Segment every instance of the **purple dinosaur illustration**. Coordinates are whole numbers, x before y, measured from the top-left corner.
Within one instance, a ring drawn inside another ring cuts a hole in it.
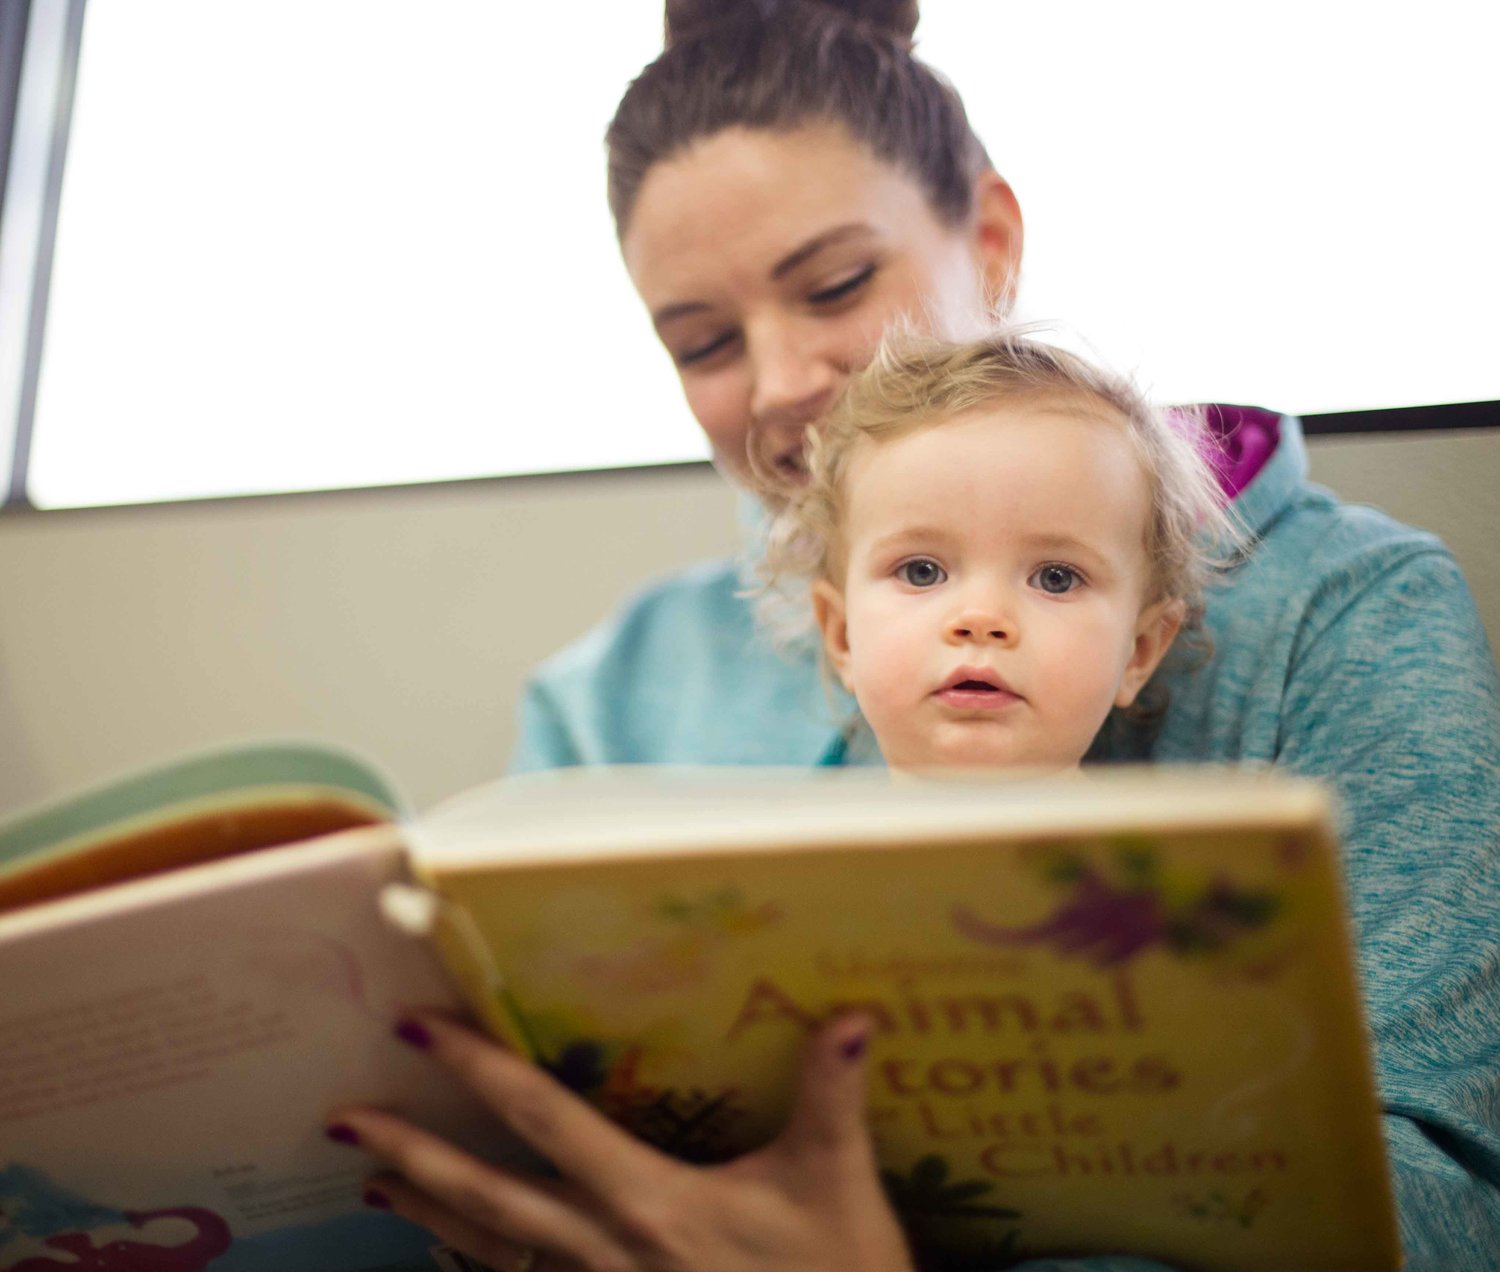
[[[1227,948],[1248,933],[1264,928],[1275,917],[1279,901],[1270,893],[1240,890],[1220,877],[1170,908],[1156,887],[1120,886],[1103,878],[1093,870],[1083,870],[1072,880],[1070,890],[1049,916],[1032,925],[1015,928],[997,925],[964,906],[954,906],[950,916],[957,933],[982,944],[1009,947],[1036,945],[1050,946],[1058,955],[1082,958],[1101,970],[1116,967],[1156,946],[1182,956]]]
[[[1077,879],[1072,894],[1050,916],[1035,925],[1019,928],[1002,927],[978,917],[966,907],[956,906],[951,914],[956,931],[983,944],[1006,946],[1052,944],[1060,954],[1076,954],[1101,967],[1115,966],[1165,938],[1164,914],[1157,894],[1147,891],[1128,891],[1113,886],[1087,871]]]

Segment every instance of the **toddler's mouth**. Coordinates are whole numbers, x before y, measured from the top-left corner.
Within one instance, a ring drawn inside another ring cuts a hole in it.
[[[951,674],[934,695],[949,706],[969,710],[976,709],[985,710],[998,709],[1023,699],[1002,678],[988,669],[972,667],[961,667]]]

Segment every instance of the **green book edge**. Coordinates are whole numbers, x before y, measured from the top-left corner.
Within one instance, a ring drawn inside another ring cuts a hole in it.
[[[391,785],[371,763],[350,752],[319,744],[260,743],[231,747],[167,762],[0,821],[0,872],[8,865],[42,850],[186,803],[261,787],[321,787],[340,791],[371,802],[394,818],[404,816],[405,806]]]

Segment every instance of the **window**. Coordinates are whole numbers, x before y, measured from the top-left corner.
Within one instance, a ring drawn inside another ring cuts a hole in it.
[[[605,205],[602,132],[626,83],[659,48],[661,0],[588,0],[576,6],[282,0],[140,0],[86,7],[53,246],[43,217],[29,240],[23,212],[43,207],[51,120],[44,94],[22,83],[0,253],[0,406],[29,439],[26,490],[37,507],[61,507],[690,461],[706,454],[619,261]],[[1244,9],[1191,2],[1010,4],[989,0],[926,0],[919,48],[961,88],[979,133],[1019,195],[1028,225],[1022,316],[1058,322],[1166,398],[1253,401],[1308,412],[1500,398],[1492,296],[1500,276],[1490,68],[1496,21],[1461,0],[1439,0],[1421,12],[1275,2]],[[31,0],[26,75],[53,66],[53,110],[67,111],[65,52],[81,0]],[[13,256],[27,241],[51,272],[42,349],[24,353],[31,297]]]

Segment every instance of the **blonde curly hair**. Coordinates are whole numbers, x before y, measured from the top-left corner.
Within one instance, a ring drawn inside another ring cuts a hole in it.
[[[844,567],[841,531],[846,509],[846,476],[858,449],[946,423],[987,406],[1042,399],[1106,409],[1119,420],[1134,446],[1149,488],[1151,511],[1146,546],[1153,573],[1147,603],[1180,599],[1187,611],[1183,628],[1202,649],[1208,646],[1201,632],[1203,590],[1211,576],[1232,562],[1246,543],[1229,510],[1212,462],[1217,452],[1199,412],[1179,409],[1168,413],[1154,408],[1130,382],[1016,329],[1005,329],[963,344],[897,336],[886,341],[871,364],[852,378],[842,398],[806,439],[807,482],[790,486],[752,442],[751,464],[762,499],[772,514],[758,571],[760,617],[782,644],[799,643],[812,635],[808,588],[820,579],[840,584]]]

